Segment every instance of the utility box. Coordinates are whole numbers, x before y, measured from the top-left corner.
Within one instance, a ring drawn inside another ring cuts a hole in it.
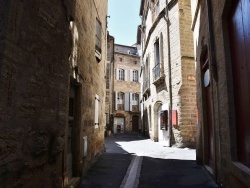
[[[83,146],[82,153],[83,157],[86,157],[87,155],[87,136],[83,136],[82,140]]]

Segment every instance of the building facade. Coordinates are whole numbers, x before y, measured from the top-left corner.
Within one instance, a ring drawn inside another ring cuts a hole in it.
[[[138,31],[141,35],[140,41],[141,41],[142,56],[141,60],[142,72],[141,76],[142,80],[142,86],[143,104],[142,108],[143,132],[155,141],[165,142],[169,146],[175,145],[178,147],[194,147],[196,142],[196,88],[193,45],[193,37],[190,29],[191,17],[190,2],[185,0],[172,0],[168,1],[162,0],[142,0],[140,8],[140,16],[142,16],[142,21]]]
[[[140,84],[139,80],[140,64],[140,59],[137,48],[136,46],[128,46],[116,44],[114,46],[114,61],[113,68],[114,72],[113,81],[113,102],[114,106],[113,115],[113,126],[112,130],[114,133],[139,132],[141,130],[140,111]]]
[[[223,0],[219,1],[203,0],[191,0],[192,8],[192,22],[191,27],[193,31],[194,39],[194,47],[196,63],[197,93],[198,112],[199,116],[198,129],[197,152],[197,161],[205,166],[210,175],[223,187],[250,187],[250,130],[249,126],[250,116],[249,117],[250,91],[250,70],[249,66],[250,62],[249,52],[250,46],[250,23],[249,19],[250,9],[250,2],[246,0]]]
[[[107,54],[106,73],[106,97],[105,101],[106,107],[105,105],[106,123],[106,128],[105,132],[106,136],[109,136],[113,131],[113,120],[114,102],[114,93],[113,95],[114,87],[114,51],[115,39],[113,36],[109,35],[108,34],[107,43]]]
[[[104,149],[105,103],[105,87],[106,35],[107,0],[89,0],[84,2],[78,1],[35,1],[9,1],[1,0],[0,35],[0,127],[0,187],[67,187],[76,183]]]

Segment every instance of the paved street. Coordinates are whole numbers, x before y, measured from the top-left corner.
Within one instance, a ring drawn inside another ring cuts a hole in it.
[[[155,142],[138,134],[117,134],[106,138],[105,145],[106,151],[97,162],[90,170],[78,188],[124,188],[122,187],[129,188],[135,187],[144,188],[160,188],[164,187],[171,188],[180,188],[184,187],[197,188],[201,188],[218,187],[210,178],[202,167],[195,164],[195,150],[186,148],[182,149],[173,147],[171,148],[165,146],[161,143]]]

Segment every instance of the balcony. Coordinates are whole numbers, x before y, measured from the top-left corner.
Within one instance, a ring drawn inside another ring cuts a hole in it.
[[[153,84],[156,85],[157,85],[165,81],[165,76],[164,78],[163,70],[161,70],[161,65],[160,63],[158,64],[152,69],[153,77]]]

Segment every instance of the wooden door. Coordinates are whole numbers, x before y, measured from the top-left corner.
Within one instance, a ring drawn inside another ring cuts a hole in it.
[[[132,119],[132,131],[134,132],[138,132],[138,128],[139,124],[138,126],[139,118],[138,116],[133,116]]]
[[[67,138],[68,136],[67,143],[67,170],[68,178],[70,179],[72,177],[73,173],[72,165],[73,163],[72,144],[72,134],[74,123],[75,104],[75,87],[71,86],[70,89],[69,105],[68,122],[68,133]]]
[[[212,119],[213,114],[212,113],[212,96],[210,74],[209,64],[208,51],[206,50],[205,54],[204,52],[203,64],[202,68],[203,76],[204,98],[205,98],[204,103],[205,108],[204,109],[204,122],[205,138],[205,142],[206,158],[206,164],[210,166],[213,170],[214,168],[214,157],[215,153],[214,148],[214,129]]]
[[[237,146],[238,160],[246,166],[250,167],[250,111],[249,106],[250,108],[250,21],[249,17],[250,13],[250,0],[236,0],[233,5],[229,17],[229,25],[231,49],[232,67],[233,78],[234,94],[235,112],[236,118]]]

